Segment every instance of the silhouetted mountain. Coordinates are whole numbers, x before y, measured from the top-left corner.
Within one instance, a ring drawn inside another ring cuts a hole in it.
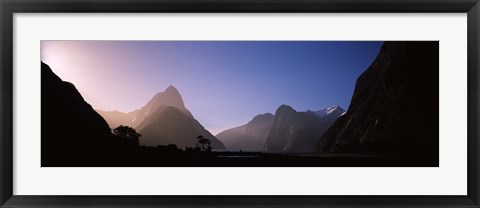
[[[141,108],[131,112],[127,113],[116,111],[107,111],[97,110],[97,112],[105,118],[112,129],[122,124],[134,127],[136,127],[149,115],[155,111],[158,107],[163,106],[173,106],[179,109],[187,115],[192,115],[185,107],[181,96],[177,89],[173,86],[169,86],[164,92],[160,92],[153,96],[151,100],[147,104]]]
[[[94,160],[95,153],[111,144],[112,135],[109,127],[105,120],[96,112],[92,108],[82,97],[73,84],[63,81],[56,75],[52,71],[50,67],[42,62],[41,65],[41,125],[42,165],[47,165],[53,162],[81,160],[83,161]]]
[[[186,109],[182,98],[178,90],[174,86],[170,86],[163,92],[158,92],[144,107],[128,113],[124,113],[116,111],[106,111],[96,110],[109,122],[111,129],[121,124],[134,127],[139,133],[143,135],[140,139],[140,144],[150,146],[176,144],[181,148],[188,147],[193,147],[196,142],[196,136],[201,135],[211,140],[213,149],[222,150],[226,147],[196,120],[188,109]],[[186,136],[192,136],[189,140]],[[176,137],[178,137],[178,141],[175,141]]]
[[[321,138],[317,146],[319,151],[358,153],[371,153],[391,155],[415,155],[433,157],[438,159],[439,105],[439,43],[435,41],[423,42],[385,42],[376,59],[371,65],[357,80],[355,90],[347,113],[336,121]]]
[[[322,117],[317,116],[314,112],[310,111],[304,112],[297,112],[291,107],[286,105],[282,105],[277,110],[271,126],[268,128],[263,150],[269,152],[308,152],[313,151],[318,139],[333,123],[337,119],[339,115],[335,114],[329,114]]]
[[[256,116],[249,122],[247,124],[226,130],[216,135],[217,138],[224,143],[227,150],[257,151],[261,151],[264,145],[264,142],[267,135],[267,131],[273,120],[275,116],[270,113],[262,114]]]
[[[140,140],[141,144],[148,146],[153,146],[171,144],[175,144],[179,147],[194,147],[198,134],[193,125],[192,120],[178,109],[171,106],[162,106],[147,117],[141,125],[145,125],[140,130],[142,137]]]

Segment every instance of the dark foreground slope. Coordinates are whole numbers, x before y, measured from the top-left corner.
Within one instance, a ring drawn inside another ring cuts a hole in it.
[[[376,59],[366,71],[358,78],[350,106],[346,114],[338,119],[321,138],[317,146],[318,150],[324,152],[378,154],[429,160],[438,164],[439,116],[439,42],[431,42],[386,42],[382,47]]]
[[[89,104],[85,102],[73,84],[63,81],[56,75],[52,71],[48,65],[41,63],[41,144],[42,167],[51,163],[65,161],[86,161],[95,160],[102,149],[112,145],[113,140],[109,126],[103,118],[97,113],[92,108]]]

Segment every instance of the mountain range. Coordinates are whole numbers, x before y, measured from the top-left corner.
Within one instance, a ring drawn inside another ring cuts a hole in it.
[[[168,86],[164,92],[159,92],[144,106],[139,109],[128,113],[124,113],[117,111],[108,111],[96,110],[104,118],[105,118],[111,128],[115,128],[120,125],[130,126],[134,128],[141,134],[140,141],[140,145],[151,146],[175,144],[180,148],[194,147],[197,142],[196,138],[200,135],[210,139],[213,150],[224,150],[225,146],[196,120],[192,114],[185,106],[182,98],[178,90],[172,86]]]
[[[216,135],[217,138],[223,142],[228,150],[256,151],[273,152],[311,152],[318,139],[333,122],[346,112],[340,107],[335,105],[318,111],[297,112],[291,107],[287,105],[282,105],[276,110],[275,115],[269,113],[261,114],[254,117],[251,121],[246,124],[226,130]]]
[[[141,135],[140,140],[140,145],[151,146],[174,144],[181,148],[194,147],[196,143],[196,136],[201,135],[212,140],[212,146],[214,150],[247,151],[278,152],[303,152],[312,151],[319,138],[336,119],[346,112],[340,107],[335,105],[318,111],[297,112],[289,106],[283,105],[278,108],[275,115],[268,113],[257,115],[247,124],[226,130],[214,136],[199,123],[185,106],[180,93],[175,87],[170,86],[163,92],[158,92],[144,107],[128,113],[116,111],[107,111],[97,110],[97,112],[105,118],[111,128],[121,125],[133,126]]]

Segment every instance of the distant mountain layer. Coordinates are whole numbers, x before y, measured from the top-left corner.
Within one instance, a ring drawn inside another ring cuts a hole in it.
[[[227,150],[231,150],[236,151],[240,150],[247,151],[261,151],[263,148],[264,142],[267,135],[267,131],[269,127],[273,121],[274,115],[267,113],[266,114],[256,115],[251,121],[244,125],[229,129],[222,132],[216,135],[217,138],[225,144]]]
[[[268,113],[255,116],[251,121],[244,125],[223,131],[216,136],[223,142],[228,150],[256,151],[277,152],[311,152],[319,138],[330,125],[340,116],[346,111],[338,106],[334,106],[314,112],[310,111],[304,112],[298,112],[286,105],[282,105],[277,110],[275,115]]]
[[[269,152],[312,152],[318,140],[323,134],[335,121],[342,113],[340,108],[337,110],[341,113],[333,113],[337,111],[328,112],[331,114],[326,114],[319,117],[313,111],[302,112],[298,112],[289,106],[282,105],[276,111],[274,120],[268,130],[264,145],[264,151]]]
[[[181,148],[190,147],[194,147],[196,142],[196,137],[201,135],[211,140],[212,148],[218,150],[224,150],[225,146],[196,120],[188,109],[185,108],[182,97],[177,89],[170,85],[164,92],[157,93],[146,105],[139,109],[128,113],[124,113],[117,111],[105,111],[97,110],[107,121],[112,129],[120,125],[125,125],[133,127],[141,134],[140,141],[140,145],[152,146],[174,144]]]
[[[42,62],[41,67],[41,120],[42,128],[41,143],[42,149],[41,153],[43,166],[48,166],[55,162],[74,161],[83,161],[96,160],[95,153],[112,144],[112,135],[109,127],[105,120],[84,100],[73,84],[63,81],[56,75],[52,71],[50,67]]]
[[[368,153],[380,154],[421,155],[438,157],[439,123],[439,43],[435,41],[429,42],[385,42],[376,59],[371,65],[357,80],[350,106],[346,114],[338,119],[322,137],[317,145],[317,150],[331,152]]]

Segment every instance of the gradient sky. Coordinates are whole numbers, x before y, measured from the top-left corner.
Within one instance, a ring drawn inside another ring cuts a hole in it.
[[[74,84],[87,102],[96,109],[129,112],[142,107],[158,92],[164,91],[169,85],[175,86],[181,94],[186,106],[200,123],[214,134],[226,129],[247,123],[256,115],[268,112],[273,113],[282,104],[290,105],[298,111],[317,110],[333,105],[340,105],[344,110],[348,108],[357,78],[375,59],[383,42],[355,41],[334,42],[330,41],[41,41],[41,59],[61,78]]]

